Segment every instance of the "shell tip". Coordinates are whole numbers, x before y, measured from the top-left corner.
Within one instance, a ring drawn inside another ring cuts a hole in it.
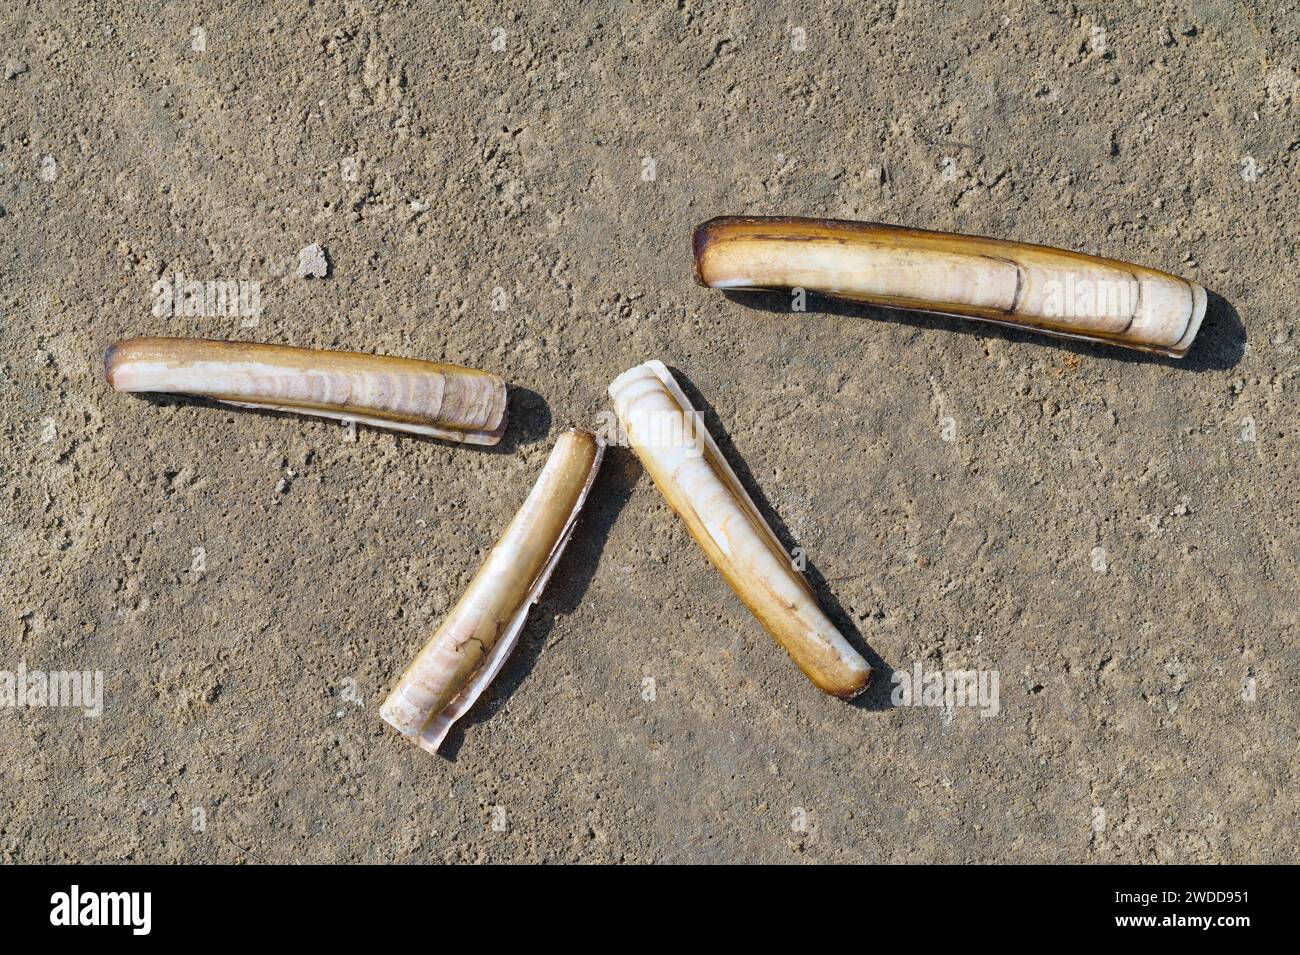
[[[703,262],[709,248],[715,237],[715,227],[722,217],[715,217],[695,226],[692,239],[694,279],[699,286],[710,287],[710,283],[703,276]]]
[[[873,680],[874,669],[868,665],[860,683],[842,691],[832,691],[833,695],[847,702],[855,699],[863,694],[870,686]]]
[[[103,361],[103,368],[105,377],[110,386],[116,390],[115,375],[117,368],[117,358],[118,350],[125,343],[118,341],[109,346],[104,354]]]
[[[1191,347],[1200,328],[1206,312],[1208,299],[1207,292],[1200,284],[1190,283],[1192,294],[1192,308],[1187,327],[1179,340],[1170,350],[1170,356],[1181,359]]]
[[[647,367],[662,379],[671,378],[671,374],[663,361],[659,359],[649,359],[643,364]]]

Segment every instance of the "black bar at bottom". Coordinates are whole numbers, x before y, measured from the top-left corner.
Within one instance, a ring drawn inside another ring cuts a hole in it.
[[[899,933],[931,939],[973,933],[1055,932],[1073,941],[1100,938],[1183,941],[1193,935],[1222,944],[1244,941],[1260,928],[1280,930],[1284,876],[1263,867],[917,867],[734,869],[726,873],[657,869],[602,871],[578,867],[542,872],[527,868],[363,867],[53,867],[6,867],[0,905],[17,939],[31,932],[78,937],[79,944],[100,936],[131,944],[199,939],[208,944],[263,938],[267,930],[291,931],[296,943],[376,943],[408,936],[432,945],[446,944],[436,925],[457,936],[482,918],[494,944],[502,944],[513,929],[529,941],[573,935],[584,938],[597,921],[623,922],[627,937],[673,938],[678,926],[720,924],[734,937],[784,924],[817,945],[860,932],[882,942]]]

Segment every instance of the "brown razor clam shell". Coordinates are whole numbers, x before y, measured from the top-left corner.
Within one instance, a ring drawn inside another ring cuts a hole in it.
[[[241,406],[279,410],[347,420],[461,442],[486,445],[497,444],[504,430],[507,404],[506,383],[496,375],[474,369],[414,359],[350,352],[326,351],[270,344],[177,338],[148,337],[123,340],[108,348],[104,361],[106,378],[118,391],[170,393],[200,396]]]
[[[1181,358],[1196,337],[1207,306],[1203,287],[1168,273],[1105,258],[1026,243],[870,223],[793,217],[717,217],[698,226],[693,235],[696,279],[707,287],[739,290],[804,288],[824,295],[893,308],[945,314],[1034,329],[1049,335],[1109,343]]]
[[[466,713],[499,670],[516,643],[530,607],[539,598],[572,533],[578,515],[600,467],[605,443],[591,431],[572,429],[561,434],[533,488],[455,606],[397,682],[380,709],[380,717],[427,751],[436,752],[454,721]]]
[[[608,388],[626,439],[673,510],[681,517],[698,546],[754,615],[815,685],[827,693],[850,700],[868,687],[873,670],[822,611],[813,592],[741,484],[682,389],[662,362],[652,360],[622,373]]]

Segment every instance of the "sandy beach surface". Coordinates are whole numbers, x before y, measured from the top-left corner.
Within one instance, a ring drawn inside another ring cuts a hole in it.
[[[1297,856],[1300,365],[1295,317],[1300,161],[1300,13],[1294,3],[699,3],[406,4],[340,1],[93,4],[21,1],[0,6],[0,671],[102,673],[102,708],[0,705],[0,861],[1292,862]],[[652,357],[671,366],[784,543],[804,550],[809,579],[832,619],[877,669],[872,688],[853,705],[823,695],[802,675],[714,571],[628,448],[611,448],[571,544],[504,671],[436,757],[419,751],[377,718],[382,697],[455,601],[520,503],[562,428],[599,425],[613,377]],[[724,213],[828,216],[998,236],[1135,261],[1198,281],[1212,292],[1206,324],[1182,361],[947,318],[763,294],[729,297],[693,283],[690,234],[695,224]],[[104,348],[136,334],[227,338],[428,358],[495,371],[510,383],[510,430],[497,448],[477,449],[313,418],[113,393],[102,376]],[[894,706],[902,674],[984,673],[985,706]],[[244,293],[235,305],[167,310],[165,289],[191,282]]]

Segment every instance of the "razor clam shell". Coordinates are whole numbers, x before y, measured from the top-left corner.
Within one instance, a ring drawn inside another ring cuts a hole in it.
[[[1110,259],[1026,243],[869,223],[793,217],[717,217],[696,227],[694,238],[696,278],[705,287],[736,290],[805,288],[828,296],[898,309],[931,312],[1032,329],[1053,336],[1114,344],[1176,357],[1186,354],[1203,320],[1207,299],[1203,287],[1167,273]],[[1091,306],[1079,293],[1094,289]]]
[[[452,611],[397,682],[379,711],[382,718],[431,754],[438,750],[454,722],[466,713],[492,681],[515,646],[530,608],[540,597],[572,535],[574,525],[598,473],[606,445],[590,431],[573,429],[562,434],[526,500]],[[463,649],[474,643],[480,647],[480,658],[470,672],[462,672],[471,655]],[[528,545],[540,534],[549,547],[535,548],[530,560]],[[492,631],[497,637],[489,646],[482,646]],[[458,644],[451,643],[462,633],[470,633]],[[561,514],[555,510],[569,505]]]
[[[870,665],[839,632],[820,607],[813,592],[745,490],[682,389],[662,362],[653,360],[621,374],[608,388],[628,441],[672,508],[682,517],[694,539],[744,603],[814,684],[829,693],[850,700],[868,687],[872,672]],[[672,441],[654,440],[671,434]]]
[[[134,338],[115,343],[105,354],[105,376],[117,391],[185,394],[205,397],[236,406],[296,412],[474,444],[495,445],[504,433],[507,402],[506,384],[500,377],[483,371],[427,361],[361,353],[329,351],[266,344],[178,338]]]

